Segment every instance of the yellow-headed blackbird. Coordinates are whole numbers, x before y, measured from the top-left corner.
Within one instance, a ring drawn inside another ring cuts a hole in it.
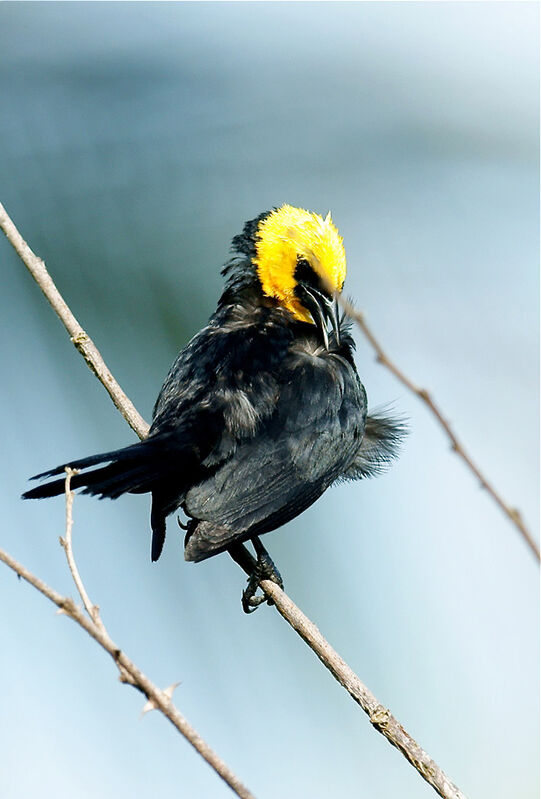
[[[148,439],[125,448],[66,462],[82,472],[71,479],[72,487],[84,487],[84,493],[115,499],[125,493],[151,493],[152,561],[158,560],[164,544],[167,516],[181,507],[188,519],[185,547],[185,560],[199,561],[227,550],[241,563],[242,542],[252,540],[259,560],[242,603],[248,612],[262,600],[254,594],[260,576],[281,579],[257,537],[292,520],[317,500],[332,483],[345,479],[356,479],[375,474],[394,457],[403,431],[401,424],[382,415],[367,415],[366,394],[353,362],[353,341],[344,320],[340,319],[334,294],[342,290],[346,272],[346,259],[342,240],[331,218],[286,205],[252,219],[232,242],[232,257],[223,269],[227,283],[211,321],[183,349],[172,366],[157,399]],[[24,498],[43,498],[63,493],[65,481],[61,478],[27,491]],[[63,465],[35,477],[51,477],[63,473]]]

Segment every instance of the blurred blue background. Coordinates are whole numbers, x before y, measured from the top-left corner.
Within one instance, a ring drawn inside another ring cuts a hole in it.
[[[109,4],[9,3],[0,5],[0,198],[53,277],[121,384],[146,419],[173,357],[214,310],[230,240],[246,220],[284,201],[334,216],[349,254],[347,288],[398,365],[435,395],[462,440],[508,501],[520,508],[532,530],[538,530],[538,221],[538,3],[239,3]],[[293,597],[374,692],[467,794],[478,799],[538,796],[538,568],[520,536],[450,450],[446,439],[422,405],[381,368],[359,333],[357,363],[372,406],[389,402],[410,420],[411,432],[398,463],[380,479],[333,488],[305,514],[265,539]],[[245,577],[225,554],[197,566],[183,562],[182,539],[172,518],[163,558],[153,566],[149,562],[148,498],[133,496],[109,504],[81,497],[75,501],[75,552],[87,587],[115,641],[162,687],[181,680],[174,701],[196,728],[259,797],[432,797],[434,792],[383,738],[287,625],[268,606],[247,618],[239,605]],[[4,797],[228,797],[230,791],[156,712],[139,719],[143,698],[119,683],[109,657],[38,593],[0,568],[1,652],[0,794]],[[67,459],[129,444],[135,438],[73,347],[31,278],[3,238],[0,242],[2,345],[3,492],[1,545],[62,593],[75,593],[57,540],[64,528],[64,500],[25,504],[18,499],[28,476]]]

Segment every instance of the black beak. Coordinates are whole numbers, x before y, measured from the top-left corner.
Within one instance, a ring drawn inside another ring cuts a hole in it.
[[[311,315],[322,336],[325,348],[329,350],[328,325],[329,320],[332,326],[337,344],[340,345],[340,333],[338,303],[335,298],[331,298],[311,286],[302,285],[302,301]]]

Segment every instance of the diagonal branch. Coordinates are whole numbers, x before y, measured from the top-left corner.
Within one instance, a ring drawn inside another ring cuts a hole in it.
[[[340,296],[339,301],[348,316],[356,321],[359,326],[376,353],[377,361],[387,368],[407,389],[417,396],[424,402],[445,432],[450,440],[452,450],[459,456],[488,493],[521,534],[539,563],[541,559],[539,547],[523,520],[519,510],[507,504],[472,459],[454,433],[439,407],[426,389],[419,387],[388,357],[381,345],[367,324],[363,313],[356,310],[350,302]]]
[[[398,748],[426,781],[445,799],[466,799],[438,766],[375,697],[323,637],[315,625],[303,614],[280,588],[269,580],[263,580],[260,586],[274,602],[279,612],[315,653],[338,681],[369,716],[371,722],[394,746]],[[0,203],[0,226],[29,270],[72,336],[70,329],[64,320],[66,313],[73,319],[71,312],[56,288],[42,260],[35,255],[22,238]],[[149,429],[128,399],[128,407],[123,400],[123,395],[96,348],[92,345],[93,349],[83,354],[89,366],[111,395],[115,404],[124,417],[142,439]],[[42,588],[44,584],[36,578],[29,579],[24,572],[17,572],[52,599]],[[87,619],[69,600],[72,611],[68,614],[74,617],[73,612],[77,611],[84,620],[85,630],[90,624]],[[239,563],[245,571],[253,569],[248,550],[245,564]],[[13,568],[13,559],[0,551],[0,558]],[[97,637],[105,638],[93,625],[91,635],[104,645]],[[121,653],[122,660],[115,658],[115,662],[125,667],[125,656]],[[121,392],[113,394],[110,388],[111,382]],[[108,384],[102,380],[102,373],[110,376]],[[65,610],[66,599],[59,597]],[[160,702],[167,707],[166,703],[160,693]],[[134,418],[140,420],[138,425],[131,422]],[[148,692],[148,697],[154,701],[154,697]],[[94,361],[94,350],[98,359]],[[85,339],[90,340],[83,331]]]
[[[56,605],[60,611],[71,618],[91,636],[111,657],[122,673],[121,679],[141,691],[187,740],[205,760],[233,790],[240,799],[256,799],[253,795],[199,735],[173,704],[167,693],[157,688],[154,684],[114,642],[102,626],[97,626],[75,603],[72,599],[61,595],[19,563],[7,553],[0,549],[0,559],[20,577],[25,580]]]
[[[284,591],[272,580],[264,580],[259,584],[265,594],[276,606],[277,610],[313,651],[333,676],[359,705],[368,716],[371,723],[377,731],[383,734],[391,744],[397,748],[440,796],[455,799],[465,799],[464,795],[449,779],[438,765],[407,732],[391,713],[379,702],[375,696],[327,641],[313,622],[298,608]],[[256,561],[244,546],[235,553],[235,560],[249,576],[253,573]]]
[[[67,330],[73,344],[83,357],[89,367],[108,392],[117,409],[140,438],[145,438],[150,428],[110,372],[97,348],[92,340],[83,329],[73,314],[50,276],[42,259],[36,256],[22,237],[1,203],[0,204],[0,227],[38,285]]]

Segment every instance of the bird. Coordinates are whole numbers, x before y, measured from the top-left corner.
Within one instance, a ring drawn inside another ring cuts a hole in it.
[[[283,586],[281,575],[261,542],[259,536],[279,528],[306,510],[333,484],[380,474],[396,457],[406,428],[402,421],[383,411],[368,414],[366,393],[355,366],[350,322],[339,311],[338,299],[347,273],[344,243],[331,217],[286,204],[262,213],[244,225],[242,232],[233,238],[230,257],[221,271],[226,281],[214,315],[179,353],[164,381],[153,410],[153,420],[146,439],[123,448],[69,461],[30,479],[57,478],[24,492],[23,499],[47,498],[65,492],[65,479],[57,477],[68,467],[79,472],[71,478],[71,487],[87,494],[115,499],[126,493],[151,495],[151,561],[157,561],[164,547],[167,516],[181,510],[185,516],[185,560],[197,562],[226,551],[249,572],[248,585],[241,598],[244,612],[252,612],[266,597],[256,593],[261,578],[268,578]],[[246,553],[249,541],[253,545],[257,559]]]

